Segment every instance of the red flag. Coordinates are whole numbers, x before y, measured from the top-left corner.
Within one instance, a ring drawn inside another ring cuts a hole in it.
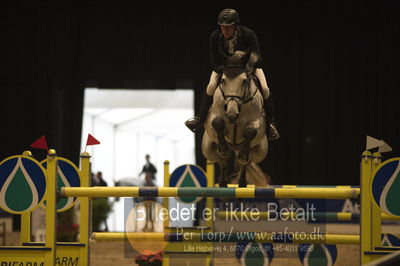
[[[91,145],[101,144],[100,143],[100,142],[90,134],[88,134],[87,143],[86,141],[86,146]]]
[[[48,150],[47,142],[45,136],[42,136],[31,144],[30,147],[35,148]]]

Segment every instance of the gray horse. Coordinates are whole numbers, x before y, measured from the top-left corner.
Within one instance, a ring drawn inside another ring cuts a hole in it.
[[[205,130],[202,142],[202,151],[205,157],[210,161],[219,163],[220,173],[220,186],[227,186],[229,178],[228,169],[230,160],[235,157],[235,163],[238,167],[236,182],[242,187],[247,185],[246,174],[247,166],[252,163],[256,163],[261,161],[266,157],[268,149],[268,144],[265,132],[266,122],[266,118],[263,109],[263,98],[258,87],[258,81],[253,74],[252,62],[256,61],[248,52],[238,51],[231,57],[227,58],[222,77],[220,83],[213,96],[213,103],[210,109],[209,114],[205,123]]]

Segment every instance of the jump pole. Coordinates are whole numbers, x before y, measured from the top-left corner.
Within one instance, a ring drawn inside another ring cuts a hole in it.
[[[304,216],[308,218],[312,215],[316,220],[314,221],[360,221],[360,215],[358,214],[347,212],[316,212],[300,214],[295,212],[285,212],[279,214],[283,218],[279,220],[292,220],[296,218]],[[274,219],[276,215],[276,212],[269,212],[265,211],[255,212],[247,211],[249,212],[233,211],[217,211],[216,216],[217,218],[228,220],[235,216],[240,217],[252,217],[256,219]],[[381,220],[400,220],[400,217],[392,216],[385,213],[381,213]]]
[[[192,243],[201,242],[231,242],[229,243],[241,242],[281,243],[283,243],[326,244],[360,244],[360,235],[335,235],[331,234],[329,235],[307,234],[291,234],[281,235],[272,233],[258,232],[244,232],[228,234],[230,233],[197,233],[189,232],[180,234],[172,233],[104,233],[92,233],[92,239],[96,241],[122,241],[125,239],[141,242],[146,241],[152,242],[156,241],[163,242],[188,242]]]
[[[357,188],[202,188],[180,187],[78,187],[63,187],[61,191],[61,195],[67,197],[151,197],[208,197],[231,198],[264,198],[268,199],[291,198],[335,199],[346,199],[351,198],[356,199],[360,193]]]

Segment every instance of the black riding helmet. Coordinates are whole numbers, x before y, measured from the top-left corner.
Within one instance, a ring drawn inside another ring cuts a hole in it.
[[[217,20],[218,25],[222,25],[226,26],[235,24],[239,23],[239,14],[233,9],[228,8],[221,11],[218,16],[218,22]]]

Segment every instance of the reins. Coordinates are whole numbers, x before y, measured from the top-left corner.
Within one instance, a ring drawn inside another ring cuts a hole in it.
[[[219,86],[218,86],[225,101],[235,100],[239,105],[244,104],[253,100],[256,94],[257,94],[258,88],[255,89],[253,93],[250,94],[250,92],[247,98],[246,95],[247,91],[250,91],[250,85],[251,85],[252,75],[250,75],[250,79],[247,83],[246,81],[246,86],[244,92],[242,96],[230,95],[226,95],[222,87],[220,82]],[[240,100],[240,104],[239,102]]]

